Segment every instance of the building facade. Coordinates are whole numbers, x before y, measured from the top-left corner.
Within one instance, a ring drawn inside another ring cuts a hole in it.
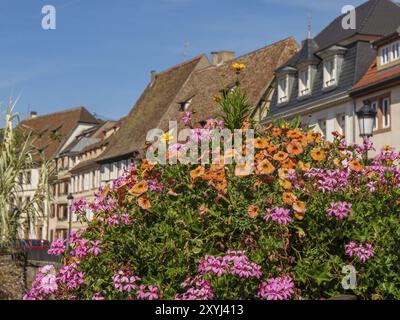
[[[358,106],[351,93],[354,87],[368,70],[371,64],[376,58],[376,50],[371,44],[397,29],[400,24],[400,5],[388,0],[370,0],[355,9],[357,21],[355,30],[344,30],[341,23],[344,16],[339,16],[314,38],[309,34],[307,39],[303,41],[301,50],[285,64],[276,70],[276,89],[273,95],[269,115],[262,120],[264,124],[275,119],[292,119],[296,117],[300,117],[304,126],[310,126],[318,130],[329,140],[333,139],[332,133],[336,131],[344,135],[349,143],[360,142],[356,113]]]

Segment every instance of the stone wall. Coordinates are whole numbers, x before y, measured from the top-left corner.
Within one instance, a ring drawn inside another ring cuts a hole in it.
[[[12,260],[10,255],[0,255],[0,300],[16,300],[21,299],[25,291],[25,278],[24,265],[16,262]]]

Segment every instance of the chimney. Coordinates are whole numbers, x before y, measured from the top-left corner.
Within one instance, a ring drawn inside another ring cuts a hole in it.
[[[29,117],[29,119],[33,119],[37,117],[37,115],[38,115],[36,111],[31,111]]]
[[[155,79],[157,72],[155,70],[151,70],[151,81],[152,83]]]
[[[211,52],[211,61],[212,65],[216,65],[217,66],[222,64],[226,62],[227,61],[235,59],[235,52],[231,51],[230,51],[220,50],[222,51],[215,52]]]

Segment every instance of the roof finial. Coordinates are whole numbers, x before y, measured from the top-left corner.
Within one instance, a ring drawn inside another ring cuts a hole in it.
[[[312,33],[311,35],[312,25],[312,14],[310,13],[307,14],[308,26],[307,39],[312,39]]]

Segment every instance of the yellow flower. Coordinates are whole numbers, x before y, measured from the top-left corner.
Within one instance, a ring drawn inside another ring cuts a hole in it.
[[[161,140],[165,142],[169,142],[173,140],[174,139],[173,135],[169,132],[167,132],[163,134],[161,138]]]
[[[240,63],[234,63],[230,66],[236,71],[239,72],[247,67],[244,64]]]
[[[216,95],[216,97],[215,95],[213,99],[214,101],[214,102],[218,103],[222,101],[222,98],[220,96]]]

